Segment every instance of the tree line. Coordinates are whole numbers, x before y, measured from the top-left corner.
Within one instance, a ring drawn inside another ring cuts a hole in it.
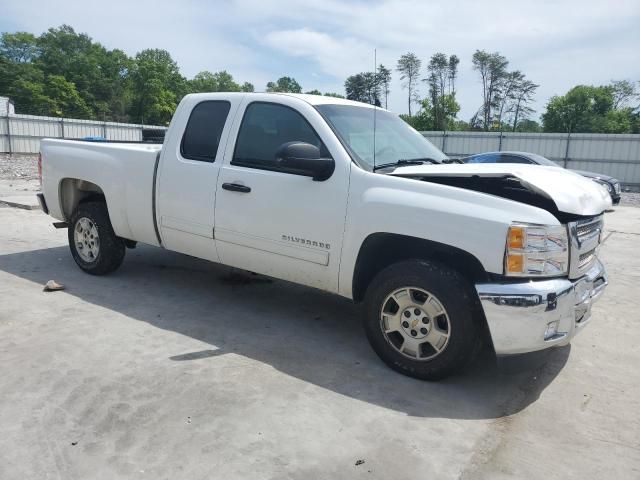
[[[238,91],[251,92],[255,90],[253,83],[237,81],[228,71],[202,71],[189,80],[182,75],[176,62],[165,49],[144,49],[132,57],[117,49],[110,50],[83,33],[77,33],[67,24],[35,36],[27,32],[4,33],[0,34],[0,96],[8,96],[13,100],[19,113],[46,115],[163,125],[168,123],[178,103],[185,94],[199,92]],[[507,59],[499,53],[477,50],[470,60],[482,90],[475,114],[467,121],[458,118],[460,107],[456,94],[460,58],[455,54],[433,53],[423,70],[422,60],[412,52],[401,55],[394,69],[407,96],[407,115],[400,116],[417,130],[461,130],[640,133],[640,108],[637,84],[627,80],[615,81],[603,86],[578,85],[564,95],[551,97],[541,116],[542,125],[532,118],[535,112],[532,107],[538,85],[519,70],[511,70]],[[344,95],[328,91],[323,94],[387,107],[394,70],[380,63],[373,72],[362,72],[349,76],[344,83]],[[303,93],[302,87],[292,76],[283,76],[266,84],[265,91]],[[303,92],[322,95],[318,89]]]
[[[169,122],[181,98],[188,93],[207,92],[253,92],[255,86],[249,82],[239,82],[225,70],[216,72],[202,71],[190,79],[184,77],[168,51],[160,49],[144,49],[132,57],[117,49],[109,50],[83,33],[76,33],[72,27],[64,25],[37,36],[27,32],[3,33],[0,37],[0,96],[7,96],[13,100],[19,113],[165,125]],[[303,92],[296,79],[286,76],[267,84],[265,90],[271,92]],[[315,90],[310,93],[321,93]]]
[[[532,106],[539,85],[527,78],[523,72],[509,69],[509,60],[499,53],[476,50],[471,59],[472,65],[481,86],[480,105],[468,122],[458,118],[460,107],[456,97],[456,81],[458,77],[459,57],[438,52],[431,56],[426,66],[426,72],[422,73],[422,60],[412,52],[404,53],[397,61],[396,68],[402,87],[406,92],[408,115],[400,116],[418,130],[476,130],[487,131],[640,133],[640,96],[637,84],[627,80],[613,81],[605,86],[591,86],[579,85],[573,88],[565,95],[552,97],[541,116],[542,124],[531,118],[535,111]],[[346,98],[386,107],[391,79],[391,70],[380,64],[375,72],[362,72],[348,77],[345,83]],[[426,86],[426,96],[420,96],[420,85]],[[414,115],[411,108],[418,104],[418,110]]]

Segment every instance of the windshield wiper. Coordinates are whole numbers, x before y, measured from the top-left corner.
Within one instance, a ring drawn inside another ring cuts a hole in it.
[[[419,165],[427,163],[437,164],[441,162],[429,157],[425,157],[423,158],[405,159],[401,159],[396,162],[388,163],[374,166],[372,171],[376,171],[380,169],[397,166],[415,165]]]

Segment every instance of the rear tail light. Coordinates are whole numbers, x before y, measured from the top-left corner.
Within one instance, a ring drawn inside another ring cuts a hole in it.
[[[42,188],[42,155],[40,152],[38,155],[38,174],[40,185],[41,190]]]

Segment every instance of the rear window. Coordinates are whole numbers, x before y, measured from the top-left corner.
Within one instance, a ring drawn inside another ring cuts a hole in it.
[[[230,103],[226,101],[205,101],[196,105],[193,109],[189,118],[181,143],[181,153],[184,158],[207,162],[214,162],[215,160],[223,129],[230,109]]]

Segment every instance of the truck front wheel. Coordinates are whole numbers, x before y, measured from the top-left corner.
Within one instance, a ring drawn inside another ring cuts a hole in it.
[[[364,327],[368,338],[374,350],[383,361],[393,369],[409,376],[426,380],[436,380],[446,377],[463,367],[477,351],[479,340],[477,324],[474,318],[477,302],[476,294],[464,277],[456,271],[436,262],[417,260],[409,260],[394,264],[384,269],[372,281],[365,294]]]
[[[103,275],[114,271],[122,264],[126,249],[124,240],[116,236],[110,221],[106,204],[102,202],[87,202],[79,204],[70,219],[68,231],[68,239],[72,256],[79,267],[87,273],[95,275]]]

